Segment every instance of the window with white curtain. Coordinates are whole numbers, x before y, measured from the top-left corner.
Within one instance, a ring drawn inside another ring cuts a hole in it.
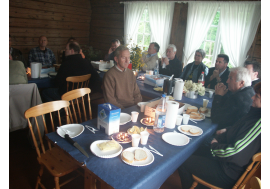
[[[147,8],[146,7],[141,17],[138,30],[136,34],[136,38],[135,40],[139,46],[143,47],[144,50],[147,50],[151,41],[151,36],[152,38],[150,25],[149,18],[149,12]]]
[[[206,55],[204,59],[203,58],[203,63],[210,68],[214,66],[215,61],[218,54],[226,54],[224,51],[220,38],[220,33],[218,32],[220,17],[220,11],[218,10],[210,27],[200,47],[200,49],[204,49],[204,50],[206,53]],[[228,67],[233,67],[233,66],[229,61]],[[216,48],[216,53],[214,53],[214,49]]]

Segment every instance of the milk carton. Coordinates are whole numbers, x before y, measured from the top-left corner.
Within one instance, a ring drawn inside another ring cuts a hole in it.
[[[103,104],[99,104],[98,107],[98,119],[97,124],[98,122],[97,128],[101,130],[105,130],[105,132],[108,136],[109,135],[119,132],[120,117],[121,109],[109,103],[105,103]]]

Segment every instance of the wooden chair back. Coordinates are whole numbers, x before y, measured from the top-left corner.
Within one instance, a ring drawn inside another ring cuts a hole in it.
[[[252,162],[246,169],[246,171],[244,173],[238,180],[234,186],[233,189],[241,188],[246,185],[246,184],[254,174],[256,171],[261,165],[261,153],[262,152],[258,153],[254,155],[253,154]]]
[[[250,180],[249,184],[250,182],[250,185],[251,189],[261,189],[261,180],[257,177],[253,176]]]
[[[89,95],[91,92],[90,88],[79,88],[81,89],[76,89],[68,92],[62,95],[62,100],[66,100],[70,102],[71,105],[69,106],[68,109],[71,123],[75,123],[79,123],[92,119],[92,114],[90,100],[90,95]],[[87,96],[88,107],[89,111],[89,118],[87,117],[85,105],[84,96]],[[81,109],[82,109],[84,117],[84,119],[83,121],[82,116]],[[79,120],[81,122],[78,122],[77,114],[78,112]],[[77,106],[77,111],[74,105],[75,103]],[[79,104],[79,99],[82,102],[80,103]],[[72,108],[72,111],[71,113],[71,109]],[[70,106],[72,107],[70,109]],[[73,118],[74,115],[74,120]],[[81,107],[80,105],[81,103]]]
[[[233,187],[233,189],[240,189],[244,188],[244,187],[248,181],[254,174],[259,167],[260,167],[261,163],[261,152],[254,155],[253,155],[251,164],[246,168],[246,170],[238,180],[236,183]],[[222,189],[206,182],[199,178],[194,175],[192,175],[194,181],[190,189],[194,189],[198,184],[199,183],[210,188],[215,189]]]
[[[30,118],[34,118],[36,125],[41,148],[42,151],[45,155],[45,149],[42,138],[40,130],[40,126],[38,124],[37,118],[38,116],[42,116],[43,123],[44,127],[44,131],[46,135],[48,132],[47,126],[45,121],[44,114],[50,114],[50,118],[52,129],[52,131],[55,131],[54,123],[52,115],[52,112],[58,111],[58,116],[59,126],[63,125],[62,124],[59,110],[63,108],[65,108],[66,116],[67,123],[69,123],[69,117],[67,109],[69,106],[69,101],[60,100],[58,101],[54,101],[45,103],[32,107],[25,111],[25,117],[28,121],[28,123],[33,140],[36,150],[38,157],[41,157],[41,155],[39,147],[36,138],[35,134],[34,134],[32,125],[30,121]],[[49,149],[51,149],[51,146],[49,142],[48,143]]]
[[[72,83],[72,89],[70,90],[74,90],[74,86],[77,89],[81,88],[85,88],[88,87],[89,81],[91,77],[91,74],[87,74],[87,75],[78,76],[74,76],[68,77],[66,78],[67,84],[67,93],[69,90],[69,83]]]

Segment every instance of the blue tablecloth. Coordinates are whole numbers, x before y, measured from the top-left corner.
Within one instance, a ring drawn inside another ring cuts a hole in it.
[[[211,123],[211,119],[208,118],[195,124],[203,130],[203,134],[201,136],[191,137],[192,139],[186,146],[174,146],[163,141],[162,136],[165,132],[170,132],[178,129],[167,129],[166,127],[164,133],[155,133],[151,127],[147,127],[150,134],[147,145],[151,145],[161,153],[163,154],[163,157],[157,155],[153,153],[155,159],[153,163],[144,167],[136,167],[125,164],[121,159],[120,155],[114,158],[106,159],[100,158],[94,155],[90,150],[91,143],[97,140],[108,140],[110,137],[101,131],[99,131],[94,134],[87,129],[79,136],[73,139],[78,142],[90,157],[88,158],[62,138],[55,132],[47,134],[47,136],[51,141],[56,142],[58,146],[70,154],[75,159],[79,162],[85,163],[87,168],[108,184],[117,189],[136,188],[140,188],[155,189],[160,187],[165,181],[208,137],[210,137],[215,131],[218,125]],[[119,127],[121,132],[126,132],[128,128],[136,125],[140,127],[146,127],[139,122],[144,117],[143,113],[140,112],[137,123],[130,122]],[[197,99],[193,99],[183,98],[182,102],[191,104],[193,105],[202,106],[202,98],[200,97]],[[121,111],[129,114],[133,111],[141,112],[138,106],[132,106]],[[92,120],[81,124],[85,125],[85,124],[96,127],[97,125],[97,119]],[[122,144],[124,149],[131,147],[131,143],[126,144]],[[194,123],[189,121],[189,124],[194,125]],[[138,147],[144,147],[140,143]]]
[[[28,83],[36,83],[36,85],[37,85],[39,89],[44,88],[50,88],[55,87],[54,82],[54,78],[56,77],[47,77],[43,78],[39,78],[35,79],[32,78],[28,80]]]

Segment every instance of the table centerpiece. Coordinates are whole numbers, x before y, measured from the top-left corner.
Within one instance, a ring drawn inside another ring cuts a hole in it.
[[[183,92],[184,92],[186,97],[194,99],[198,98],[197,97],[197,95],[204,96],[205,94],[205,87],[201,84],[203,83],[193,83],[192,80],[185,80],[184,89],[183,87]]]

